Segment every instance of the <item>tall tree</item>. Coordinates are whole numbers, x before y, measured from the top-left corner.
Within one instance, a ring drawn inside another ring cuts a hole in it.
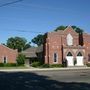
[[[12,37],[8,38],[6,45],[10,48],[15,49],[19,50],[17,51],[19,52],[23,51],[22,50],[30,47],[30,43],[27,43],[27,40],[25,38],[19,37]],[[27,46],[28,46],[28,47],[27,48]]]
[[[38,35],[31,40],[32,42],[38,46],[42,45],[44,41],[44,35],[40,34]]]

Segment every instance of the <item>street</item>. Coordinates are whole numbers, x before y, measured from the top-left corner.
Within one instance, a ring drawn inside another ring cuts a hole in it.
[[[68,71],[64,70],[66,71],[62,70],[63,71],[57,70],[59,71],[55,70],[57,71],[48,71],[44,72],[46,71],[42,72],[37,72],[35,73],[39,75],[43,75],[48,76],[48,78],[59,81],[59,82],[63,81],[61,82],[82,82],[89,83],[90,85],[90,70],[66,70]]]
[[[19,89],[24,90],[68,90],[66,89],[71,90],[90,90],[90,70],[55,70],[53,71],[33,71],[23,72],[25,71],[19,72],[21,71],[17,72],[19,71],[15,72],[14,71],[12,72],[0,72],[0,90],[21,90]]]

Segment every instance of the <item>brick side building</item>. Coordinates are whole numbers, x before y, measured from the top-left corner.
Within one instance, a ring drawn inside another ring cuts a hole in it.
[[[90,61],[90,35],[85,33],[79,35],[79,34],[74,31],[72,27],[68,26],[65,30],[59,30],[56,32],[50,32],[45,35],[46,36],[44,46],[44,55],[45,63],[48,64],[62,64],[63,62],[67,62],[67,65],[70,66],[82,66],[86,64],[86,63]]]
[[[16,59],[18,54],[17,50],[14,50],[7,47],[3,45],[0,45],[0,63],[16,63]]]

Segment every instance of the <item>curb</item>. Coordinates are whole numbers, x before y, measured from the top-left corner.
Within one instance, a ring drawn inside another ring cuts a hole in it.
[[[90,67],[75,67],[71,68],[73,67],[70,67],[66,68],[34,68],[22,69],[0,69],[0,72],[23,72],[36,71],[52,71],[55,70],[53,71],[58,70],[64,71],[71,70],[90,70]]]

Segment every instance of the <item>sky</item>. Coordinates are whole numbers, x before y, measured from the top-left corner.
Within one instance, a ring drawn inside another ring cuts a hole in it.
[[[85,31],[85,32],[90,33],[90,0],[20,0],[16,3],[11,3],[19,0],[1,0],[0,1],[0,43],[7,43],[5,42],[9,39],[8,38],[17,36],[26,38],[28,42],[30,42],[32,38],[33,38],[39,34],[44,34],[44,33],[53,31],[55,28],[61,25],[75,25],[79,27]],[[12,4],[7,4],[10,3]]]

